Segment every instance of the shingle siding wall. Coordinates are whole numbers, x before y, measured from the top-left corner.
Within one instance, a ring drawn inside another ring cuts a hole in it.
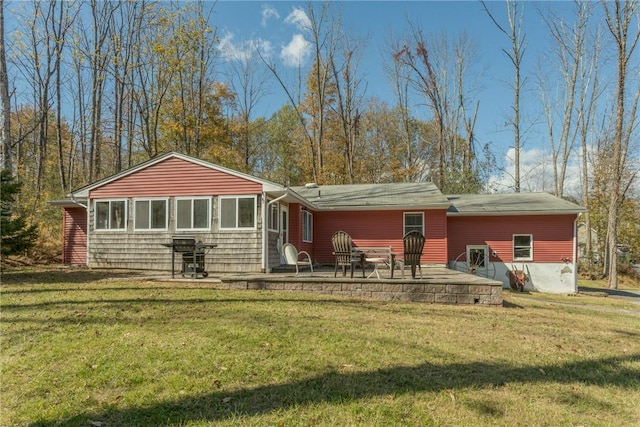
[[[171,250],[161,244],[170,242],[174,234],[194,235],[199,241],[218,245],[205,255],[205,269],[209,272],[260,272],[262,268],[262,256],[261,185],[178,159],[169,159],[102,187],[90,193],[92,198],[123,198],[127,200],[127,226],[126,231],[94,230],[94,199],[90,199],[90,243],[89,266],[99,268],[118,268],[152,270],[171,270]],[[219,195],[257,194],[257,228],[253,230],[219,230]],[[209,231],[175,231],[175,196],[211,196],[212,213]],[[169,196],[169,230],[156,232],[134,230],[133,201],[136,197]],[[181,254],[176,254],[175,268],[179,271],[181,266]],[[274,254],[269,261],[279,266],[279,259]]]

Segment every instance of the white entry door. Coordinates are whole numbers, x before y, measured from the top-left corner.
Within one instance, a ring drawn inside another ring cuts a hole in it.
[[[289,217],[288,212],[288,207],[284,205],[280,205],[280,216],[279,239],[281,247],[285,243],[289,242],[289,234],[288,221]],[[284,254],[280,250],[280,257],[281,257],[280,261],[283,265],[286,261],[284,258]]]

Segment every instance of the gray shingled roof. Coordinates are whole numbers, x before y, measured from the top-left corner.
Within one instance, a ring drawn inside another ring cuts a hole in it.
[[[586,212],[585,208],[547,193],[501,193],[499,194],[470,194],[448,195],[446,197],[452,204],[448,210],[448,214],[475,214],[473,215],[484,214],[488,215],[495,214],[525,214],[529,213],[536,214],[575,213]]]
[[[434,208],[446,208],[451,204],[433,183],[427,182],[423,183],[397,183],[375,184],[327,185],[290,187],[294,192],[319,209],[366,209],[421,208],[425,209]]]

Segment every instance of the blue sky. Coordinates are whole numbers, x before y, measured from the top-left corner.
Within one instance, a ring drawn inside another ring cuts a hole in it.
[[[408,31],[408,22],[416,23],[426,36],[445,33],[451,41],[464,32],[473,40],[477,53],[477,97],[481,101],[476,129],[479,146],[490,143],[498,160],[508,163],[508,150],[513,144],[513,130],[506,123],[512,111],[513,95],[513,65],[501,49],[511,49],[507,35],[500,32],[483,9],[479,1],[345,1],[333,3],[342,13],[343,28],[355,37],[366,40],[366,52],[359,68],[367,85],[366,96],[380,98],[392,105],[395,99],[383,68],[383,56],[391,34],[396,38]],[[303,18],[308,3],[287,1],[256,2],[252,1],[219,1],[214,7],[212,21],[228,49],[240,49],[249,41],[259,41],[263,48],[270,51],[280,70],[286,69],[287,62],[296,57],[303,58],[303,33],[296,24]],[[550,41],[547,30],[539,11],[549,7],[557,14],[572,19],[572,2],[525,2],[521,4],[524,19],[523,31],[526,35],[526,49],[522,69],[526,81],[522,96],[523,125],[527,132],[523,134],[523,162],[527,161],[526,155],[529,151],[539,157],[547,147],[546,129],[539,110],[541,105],[535,83],[536,68],[542,52],[548,50]],[[284,104],[285,98],[281,88],[273,81],[270,95],[264,99],[257,114],[268,116]],[[506,27],[506,6],[504,2],[490,1],[486,4],[499,21]]]

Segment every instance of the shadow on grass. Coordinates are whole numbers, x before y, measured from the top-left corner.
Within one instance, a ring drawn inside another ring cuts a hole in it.
[[[640,291],[629,291],[616,289],[604,288],[598,288],[579,286],[579,292],[587,293],[604,294],[610,296],[622,297],[640,300]]]
[[[188,397],[138,407],[105,409],[101,412],[86,412],[61,420],[36,421],[32,426],[59,425],[87,425],[90,421],[113,425],[180,425],[191,422],[210,422],[262,415],[272,411],[323,403],[342,404],[385,395],[397,395],[427,392],[453,391],[466,388],[498,388],[508,384],[523,383],[531,384],[542,383],[579,383],[610,387],[619,387],[637,390],[640,385],[640,369],[631,367],[631,363],[640,363],[640,354],[623,357],[615,357],[596,360],[587,360],[551,366],[542,365],[521,367],[508,364],[479,362],[463,364],[440,365],[427,363],[415,366],[400,366],[359,373],[328,372],[318,376],[299,381],[231,391],[218,390],[204,395]],[[470,408],[484,414],[500,415],[495,408],[482,401],[469,401]],[[579,400],[586,401],[591,397],[576,394],[570,397],[571,401]],[[614,403],[600,402],[604,410],[613,410]]]
[[[26,268],[24,269],[10,269],[2,271],[2,283],[6,285],[33,285],[45,283],[49,284],[62,283],[89,283],[106,279],[119,279],[136,277],[145,278],[141,272],[129,271],[105,270],[93,270],[85,268],[53,268],[49,269],[39,268]]]

